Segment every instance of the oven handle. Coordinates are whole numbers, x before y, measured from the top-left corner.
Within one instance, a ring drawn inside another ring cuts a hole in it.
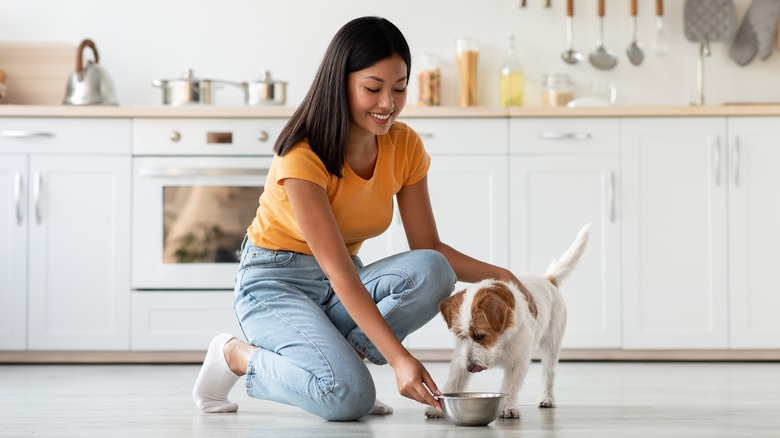
[[[264,176],[268,174],[269,169],[265,168],[201,168],[179,167],[139,167],[138,172],[139,176],[150,177],[182,177],[205,176]]]

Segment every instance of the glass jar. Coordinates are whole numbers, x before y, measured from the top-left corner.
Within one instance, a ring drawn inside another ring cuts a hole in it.
[[[418,75],[418,106],[440,106],[441,91],[440,87],[441,81],[441,75],[438,58],[433,55],[420,55],[418,62],[420,69]]]
[[[543,85],[542,105],[546,107],[563,107],[574,98],[574,83],[570,76],[565,74],[549,74],[544,76]]]

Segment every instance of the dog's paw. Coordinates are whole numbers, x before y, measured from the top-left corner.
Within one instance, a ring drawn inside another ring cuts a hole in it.
[[[556,403],[554,397],[550,396],[545,396],[547,397],[542,397],[539,401],[539,407],[542,408],[554,408],[556,407]]]
[[[521,417],[520,411],[516,408],[508,406],[505,406],[500,416],[499,415],[500,418],[511,419],[520,419]]]
[[[440,412],[434,408],[430,407],[425,410],[425,416],[428,418],[443,418],[444,416],[442,412]]]

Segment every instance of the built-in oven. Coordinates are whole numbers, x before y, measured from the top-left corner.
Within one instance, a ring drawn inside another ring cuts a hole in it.
[[[283,125],[283,120],[150,120],[135,127],[133,170],[132,285],[134,290],[225,290],[233,288],[241,243],[255,214],[271,161],[273,141]]]

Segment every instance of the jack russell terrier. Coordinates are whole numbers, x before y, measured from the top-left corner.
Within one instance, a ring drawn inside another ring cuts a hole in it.
[[[553,390],[556,366],[566,325],[566,307],[558,286],[573,270],[582,256],[588,240],[590,223],[579,232],[575,241],[559,260],[553,260],[548,267],[545,276],[527,275],[518,278],[527,289],[536,305],[537,313],[535,319],[530,311],[525,297],[514,283],[487,279],[471,285],[441,302],[439,307],[448,327],[457,339],[449,376],[444,392],[461,392],[465,390],[472,374],[497,366],[503,368],[504,374],[501,391],[508,395],[500,418],[520,418],[520,413],[516,406],[517,396],[528,371],[534,346],[538,345],[542,359],[544,386],[539,398],[539,407],[552,408],[556,406]],[[425,413],[428,418],[442,417],[441,413],[429,407]]]

